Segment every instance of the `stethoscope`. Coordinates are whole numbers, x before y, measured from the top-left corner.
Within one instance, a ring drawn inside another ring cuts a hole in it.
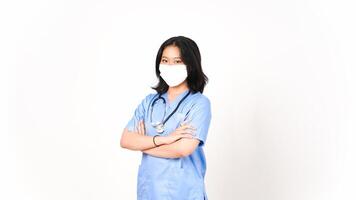
[[[162,134],[164,131],[164,125],[170,118],[178,109],[180,105],[187,97],[190,93],[190,90],[180,101],[176,107],[169,116],[165,119],[164,118],[166,115],[166,100],[162,97],[160,96],[163,94],[159,94],[157,98],[153,101],[151,105],[150,120],[151,125],[156,129],[157,133]],[[152,114],[154,106],[158,100],[162,100],[164,104],[164,113],[161,121],[156,122],[152,122]]]

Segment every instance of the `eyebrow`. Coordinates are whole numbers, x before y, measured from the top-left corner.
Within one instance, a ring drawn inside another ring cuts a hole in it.
[[[162,56],[162,59],[164,57],[165,58],[169,58],[165,56]],[[181,60],[181,57],[173,57],[176,58],[180,58]]]

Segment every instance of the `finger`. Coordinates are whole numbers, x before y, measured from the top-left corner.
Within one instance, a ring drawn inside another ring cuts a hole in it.
[[[138,132],[141,136],[142,134],[142,128],[141,119],[138,124]]]
[[[138,128],[139,134],[142,134],[142,130],[141,121],[141,119],[138,124]]]
[[[193,135],[194,133],[194,131],[189,129],[185,129],[187,130],[182,130],[176,131],[176,134],[179,135],[185,134],[189,134]]]
[[[186,124],[187,125],[182,125],[176,129],[183,130],[189,128],[195,128],[193,126]]]
[[[145,135],[145,127],[143,119],[141,123],[142,129],[142,134]]]
[[[176,136],[180,137],[178,136],[184,133],[186,132],[183,130],[177,130],[173,132],[169,135]]]
[[[144,129],[144,125],[142,120],[140,124],[141,134],[144,135],[145,134]]]
[[[196,129],[190,126],[183,126],[185,127],[178,128],[173,132],[169,135],[178,135],[184,133],[194,133],[192,132],[196,131]]]
[[[182,122],[181,123],[182,126],[188,124],[193,120],[191,119],[186,119]]]
[[[179,131],[184,131],[182,132],[187,131],[192,132],[197,130],[193,127],[185,127],[187,128],[179,129]]]
[[[197,129],[195,127],[191,126],[184,129],[185,130],[189,130],[196,131]]]
[[[195,135],[196,131],[196,129],[186,129],[185,132],[188,133]]]
[[[183,138],[194,138],[194,135],[187,133],[183,133],[185,134],[181,134],[180,137]]]
[[[134,123],[134,132],[138,133],[138,128],[136,120]]]

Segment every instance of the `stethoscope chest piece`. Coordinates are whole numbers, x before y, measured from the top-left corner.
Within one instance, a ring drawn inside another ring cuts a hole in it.
[[[162,134],[164,131],[164,124],[160,122],[156,123],[151,123],[152,126],[156,129],[157,133]]]

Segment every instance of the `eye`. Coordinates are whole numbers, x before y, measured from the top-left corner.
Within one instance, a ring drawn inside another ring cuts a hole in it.
[[[162,59],[161,62],[164,63],[168,61],[166,59]]]
[[[180,60],[176,60],[176,63],[182,63],[182,61]]]

